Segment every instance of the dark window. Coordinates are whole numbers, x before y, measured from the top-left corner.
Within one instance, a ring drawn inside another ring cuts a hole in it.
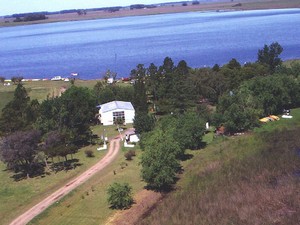
[[[121,119],[124,121],[125,121],[125,115],[124,111],[119,111],[117,112],[113,112],[113,118],[114,124],[116,120]]]

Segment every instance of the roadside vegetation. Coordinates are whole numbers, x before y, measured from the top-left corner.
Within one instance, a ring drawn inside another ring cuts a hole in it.
[[[220,199],[211,192],[221,185],[225,194],[224,199],[230,198],[229,193],[236,192],[239,185],[247,192],[247,182],[259,183],[262,179],[275,177],[276,182],[283,177],[291,178],[298,165],[297,156],[286,168],[284,164],[298,148],[296,144],[290,152],[290,145],[298,134],[297,125],[300,120],[293,118],[294,130],[279,131],[268,133],[261,132],[269,126],[260,128],[259,118],[273,114],[279,115],[286,109],[296,108],[300,106],[299,62],[293,62],[286,66],[279,57],[283,50],[279,43],[275,42],[258,50],[257,61],[241,65],[237,59],[233,59],[223,66],[215,65],[211,68],[190,68],[183,59],[176,66],[170,57],[166,57],[160,67],[152,64],[147,68],[142,64],[138,64],[132,71],[129,79],[132,84],[107,83],[108,79],[116,75],[112,72],[107,73],[104,80],[87,82],[88,87],[81,81],[77,80],[66,84],[65,89],[57,94],[49,94],[50,83],[39,91],[20,81],[8,88],[13,94],[3,107],[0,119],[0,142],[1,176],[6,177],[7,184],[0,195],[7,203],[0,213],[4,215],[3,219],[6,223],[14,216],[47,195],[53,187],[57,187],[63,184],[63,179],[70,179],[97,161],[103,155],[93,152],[95,145],[103,142],[100,136],[114,137],[117,130],[99,126],[97,116],[97,105],[116,100],[132,102],[136,111],[136,116],[133,125],[141,135],[141,141],[131,153],[124,150],[113,164],[32,221],[39,224],[100,224],[113,214],[107,201],[107,189],[114,183],[129,183],[128,189],[135,193],[144,187],[163,193],[169,193],[176,189],[178,180],[190,167],[201,169],[200,175],[191,175],[181,181],[182,185],[192,183],[189,187],[196,187],[208,191],[199,197],[211,203],[202,208],[204,215],[210,207],[215,207]],[[205,222],[219,224],[247,222],[251,218],[236,215],[229,218],[220,216],[229,211],[235,213],[231,208],[218,208]],[[187,224],[178,222],[184,216],[173,214],[172,210],[165,212],[163,219],[170,219],[175,224]],[[245,134],[252,130],[258,132],[257,136],[236,137],[233,141],[227,141],[223,135]],[[39,180],[50,182],[53,186],[45,185],[33,190],[31,184]],[[223,136],[215,140],[213,145],[200,152],[196,151],[205,147],[217,133]],[[274,141],[287,134],[291,135],[290,142]],[[284,147],[282,161],[277,161],[278,151]],[[10,200],[15,196],[25,199],[23,203]],[[147,219],[147,223],[162,224],[154,218]],[[191,208],[191,220],[200,221]],[[297,202],[291,200],[291,212],[297,210],[294,206]],[[263,221],[265,213],[256,219]],[[24,184],[25,193],[18,189]],[[270,166],[280,164],[278,170]],[[292,212],[292,221],[298,218]],[[205,124],[210,124],[210,129],[205,129]],[[284,216],[283,221],[287,221],[288,216]],[[172,193],[165,199],[172,198]],[[194,193],[193,199],[199,198]],[[247,177],[241,176],[244,171]],[[187,163],[194,157],[191,164]],[[174,196],[180,196],[177,191]],[[291,197],[295,194],[292,190]]]

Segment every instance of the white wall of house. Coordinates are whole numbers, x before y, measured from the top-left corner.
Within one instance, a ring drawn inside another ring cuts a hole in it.
[[[133,123],[133,120],[135,116],[135,111],[133,110],[117,109],[102,113],[100,108],[99,113],[101,116],[101,120],[100,118],[101,123],[105,126],[109,125],[113,125],[114,124],[113,117],[113,112],[117,112],[124,111],[125,119],[125,123],[128,124]]]

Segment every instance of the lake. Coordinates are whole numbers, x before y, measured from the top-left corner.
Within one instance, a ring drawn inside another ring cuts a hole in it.
[[[280,43],[284,49],[281,58],[285,60],[290,59],[300,58],[300,9],[281,9],[277,10],[236,11],[224,12],[194,12],[117,18],[33,25],[0,28],[0,75],[9,78],[13,76],[22,76],[26,78],[49,78],[59,75],[67,78],[72,72],[79,73],[80,79],[94,79],[101,78],[108,69],[117,72],[118,77],[128,77],[131,70],[135,68],[137,64],[144,64],[147,68],[151,62],[159,67],[167,55],[176,63],[181,60],[185,60],[190,67],[197,67],[212,66],[216,63],[220,65],[227,63],[230,59],[235,58],[241,63],[257,61],[257,50],[263,48],[264,44],[270,44],[276,41]]]

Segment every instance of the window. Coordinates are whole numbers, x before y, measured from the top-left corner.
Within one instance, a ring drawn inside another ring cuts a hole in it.
[[[120,111],[116,112],[113,112],[113,120],[115,124],[116,122],[117,121],[121,121],[125,122],[125,115],[124,111]]]

